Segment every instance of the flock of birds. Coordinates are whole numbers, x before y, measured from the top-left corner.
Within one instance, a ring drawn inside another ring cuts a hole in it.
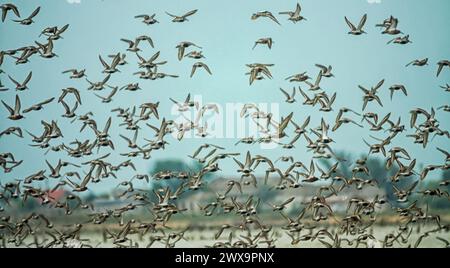
[[[321,80],[334,78],[332,66],[317,64],[318,73],[314,81],[306,72],[289,75],[286,80],[297,85],[291,91],[279,88],[287,104],[292,105],[297,101],[296,92],[303,97],[302,105],[318,106],[321,113],[338,112],[334,122],[326,122],[323,118],[318,125],[313,126],[309,116],[300,121],[291,113],[278,120],[252,103],[245,104],[240,115],[243,119],[250,118],[258,127],[261,138],[247,137],[237,141],[236,147],[260,143],[277,143],[285,150],[300,149],[297,142],[304,140],[313,157],[308,164],[297,161],[293,152],[274,161],[263,155],[255,155],[248,151],[244,154],[233,152],[219,145],[205,143],[189,156],[201,165],[200,171],[162,171],[155,174],[139,173],[133,163],[134,158],[150,159],[152,154],[163,153],[172,133],[181,141],[186,133],[193,132],[200,138],[208,137],[208,125],[201,122],[205,115],[220,112],[214,103],[201,106],[188,95],[184,100],[170,99],[180,112],[195,112],[195,121],[187,119],[180,123],[163,117],[158,110],[160,102],[147,102],[133,107],[119,107],[111,111],[121,122],[113,125],[131,134],[112,137],[109,131],[113,124],[112,116],[104,123],[98,122],[92,112],[78,112],[83,106],[82,95],[93,94],[103,103],[114,102],[119,92],[140,90],[139,82],[135,82],[122,86],[109,85],[109,79],[135,55],[139,71],[133,73],[140,79],[178,78],[178,76],[160,71],[168,61],[159,59],[160,51],[147,58],[142,46],[154,47],[153,39],[147,35],[129,39],[120,39],[128,46],[113,55],[99,56],[104,80],[91,82],[85,69],[60,70],[69,79],[80,82],[78,88],[72,87],[65,88],[57,95],[22,108],[22,99],[34,74],[30,71],[26,78],[14,77],[1,70],[9,78],[12,89],[0,83],[0,91],[16,90],[17,94],[13,103],[2,98],[1,102],[9,114],[7,118],[13,126],[1,131],[0,139],[13,135],[30,142],[33,150],[45,150],[45,154],[57,154],[60,159],[56,164],[46,160],[46,167],[23,178],[0,182],[0,237],[2,247],[69,247],[77,240],[82,247],[93,246],[83,231],[90,225],[104,225],[104,240],[117,247],[154,246],[174,247],[179,241],[189,239],[190,226],[178,231],[170,227],[173,215],[187,213],[178,201],[191,192],[208,189],[205,176],[220,171],[221,162],[231,160],[236,164],[237,179],[223,179],[223,192],[216,193],[216,199],[200,201],[199,205],[202,216],[229,215],[238,218],[237,222],[223,224],[214,235],[215,242],[209,247],[239,247],[276,246],[281,232],[289,236],[292,246],[309,241],[318,241],[326,247],[369,247],[378,242],[384,247],[418,247],[424,239],[432,239],[448,248],[450,243],[441,236],[450,230],[450,225],[441,223],[440,215],[431,213],[420,199],[426,197],[449,200],[448,189],[450,178],[440,181],[437,188],[416,190],[419,184],[431,175],[450,169],[450,152],[438,147],[436,153],[442,154],[442,161],[419,170],[406,149],[395,144],[396,138],[406,132],[412,143],[427,147],[431,141],[430,135],[450,139],[449,132],[440,126],[438,116],[444,116],[441,112],[450,112],[450,105],[429,110],[419,107],[410,111],[410,123],[405,125],[400,117],[395,119],[391,113],[381,114],[366,111],[368,105],[374,103],[383,106],[379,93],[384,85],[384,79],[374,86],[358,86],[362,94],[362,110],[333,106],[337,93],[330,94],[321,87]],[[29,63],[30,57],[55,58],[54,48],[70,28],[65,25],[45,28],[39,35],[45,37],[45,41],[14,49],[0,51],[0,68],[5,60],[13,60],[17,65]],[[345,127],[366,128],[384,138],[372,136],[373,142],[364,140],[368,147],[368,156],[351,162],[338,156],[333,150],[333,133]],[[128,179],[117,179],[117,198],[124,206],[112,209],[98,209],[81,196],[91,185],[118,178],[117,172],[124,169],[133,170],[136,174]],[[268,185],[276,194],[316,183],[318,191],[295,214],[287,209],[299,198],[295,195],[282,202],[264,200],[253,194],[260,187]],[[44,110],[49,105],[59,105],[63,110],[62,117],[73,124],[73,129],[61,129],[57,119],[41,120],[42,132],[34,134],[13,124],[17,121],[26,121],[26,115]],[[73,214],[83,215],[88,219],[68,226],[59,226],[46,213],[34,212],[17,217],[8,214],[16,206],[31,201],[37,202],[50,211],[62,211],[69,223]],[[202,47],[190,41],[182,41],[176,46],[179,61],[189,58],[193,61],[190,78],[202,71],[212,75],[211,69],[204,62]],[[371,230],[377,222],[377,213],[386,209],[401,219],[393,231],[381,238],[375,237]],[[3,24],[11,22],[30,25],[39,14],[40,6],[24,19],[14,4],[0,4]],[[397,199],[396,204],[390,204],[385,197],[378,195],[367,199],[358,197],[358,191],[377,186],[380,181],[389,181]],[[391,16],[376,26],[384,29],[381,33],[394,36],[388,43],[404,45],[412,42],[398,28],[398,19]],[[15,157],[12,145],[0,152],[0,165],[5,175],[27,164]],[[270,69],[273,64],[253,63],[247,65],[250,85],[260,80],[273,78]],[[372,155],[384,157],[386,169],[395,171],[393,177],[373,178],[367,163]],[[328,200],[350,189],[354,195],[347,198],[348,206],[343,216],[336,213]],[[118,142],[126,143],[130,151],[120,153],[125,161],[112,164],[108,159]],[[306,21],[299,3],[293,11],[278,12],[294,24]],[[136,188],[133,182],[174,181],[172,186],[161,186],[150,191]],[[92,138],[85,140],[64,140],[64,131],[72,132],[78,125],[81,132],[89,131]],[[357,26],[345,17],[351,35],[363,35],[367,17],[365,13]],[[279,227],[265,222],[261,214],[265,208],[284,221]],[[196,9],[181,15],[168,14],[174,23],[187,23],[195,17]],[[251,14],[251,20],[268,19],[280,25],[279,20],[269,10]],[[140,14],[135,17],[150,27],[158,21],[155,15]],[[400,84],[389,86],[391,100],[398,93],[408,94],[406,87]],[[150,213],[151,221],[136,219],[132,211],[143,209]],[[420,237],[413,242],[411,238],[412,230],[423,225],[432,229],[420,233]],[[450,66],[449,60],[438,61],[437,77]],[[272,38],[260,38],[253,46],[264,45],[271,49],[273,42]],[[56,201],[51,194],[59,189],[65,189],[68,193]],[[407,64],[420,67],[428,64],[428,59],[419,59]],[[352,176],[347,178],[340,169],[345,165],[351,168]],[[321,165],[321,159],[335,162],[329,169]],[[51,189],[41,186],[44,180],[52,185]],[[265,173],[264,179],[256,176],[257,172]],[[441,87],[449,92],[449,84]],[[142,237],[138,242],[135,235]]]

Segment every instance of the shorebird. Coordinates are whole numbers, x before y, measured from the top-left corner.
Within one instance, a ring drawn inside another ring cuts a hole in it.
[[[321,75],[324,77],[330,78],[328,77],[333,77],[335,76],[331,73],[332,71],[332,66],[330,65],[328,65],[328,67],[324,65],[319,64],[315,64],[315,66],[321,69]]]
[[[314,106],[316,103],[315,98],[310,98],[299,86],[299,91],[302,96],[303,96],[305,100],[302,104],[305,105],[309,105]]]
[[[62,38],[61,35],[63,33],[68,29],[69,25],[70,24],[67,24],[65,25],[59,29],[57,28],[59,27],[52,27],[44,29],[41,33],[42,34],[47,36],[48,38],[48,40],[57,40],[61,38]]]
[[[105,97],[99,95],[94,93],[95,95],[101,99],[102,99],[102,103],[110,103],[112,101],[112,97],[116,94],[119,88],[117,86],[115,87],[107,86],[113,90]]]
[[[391,15],[389,18],[385,19],[382,23],[374,25],[377,27],[389,27],[392,23],[392,22],[395,18]]]
[[[91,82],[90,80],[86,79],[86,81],[91,85],[88,88],[88,90],[92,90],[96,91],[104,89],[104,88],[106,84],[110,78],[110,74],[108,74],[102,81],[98,82]]]
[[[99,59],[102,64],[104,68],[105,69],[101,72],[111,74],[116,72],[119,71],[116,67],[117,67],[121,59],[120,54],[119,52],[113,59],[112,63],[109,65],[105,62],[101,56],[102,55],[99,55]]]
[[[199,108],[199,103],[193,100],[191,100],[191,97],[190,92],[183,103],[178,102],[171,98],[169,98],[172,102],[178,106],[178,111],[183,112],[188,111],[190,108],[195,107],[197,111]]]
[[[339,118],[345,113],[351,112],[356,115],[359,116],[360,116],[362,115],[358,113],[351,109],[346,107],[342,107],[341,109],[340,107],[337,117]]]
[[[373,123],[367,119],[365,120],[370,124],[371,128],[370,131],[379,131],[383,129],[383,125],[386,123],[389,123],[389,119],[391,115],[391,113],[389,113],[379,122]]]
[[[235,145],[235,146],[239,144],[239,143],[248,144],[254,144],[256,142],[254,137],[252,136],[248,137],[245,137],[241,139],[233,145]]]
[[[401,90],[403,92],[405,96],[408,96],[407,91],[404,85],[394,84],[396,85],[393,85],[389,88],[390,92],[390,96],[391,100],[392,100],[394,92],[395,91]]]
[[[40,7],[37,7],[32,13],[30,16],[24,19],[18,20],[14,20],[12,21],[17,22],[23,25],[30,25],[34,22],[33,19],[39,12],[40,11]]]
[[[411,129],[412,128],[417,125],[415,124],[417,119],[418,115],[422,115],[427,119],[425,120],[430,121],[430,119],[434,118],[435,112],[433,108],[431,109],[431,113],[430,113],[425,110],[421,108],[416,108],[410,111],[411,116],[410,125]]]
[[[294,201],[295,197],[290,197],[292,198],[289,198],[280,204],[279,205],[275,204],[267,203],[271,206],[269,207],[272,207],[273,211],[281,211],[285,209],[287,205],[293,201]]]
[[[363,115],[361,119],[361,123],[362,122],[365,120],[369,119],[373,119],[376,125],[378,121],[378,115],[377,113],[369,112],[364,114]]]
[[[10,76],[8,74],[9,79],[14,83],[16,87],[15,88],[16,90],[21,91],[28,89],[29,89],[27,85],[31,79],[32,77],[32,73],[31,71],[22,83],[20,83],[14,79]]]
[[[53,46],[53,41],[50,39],[47,44],[40,44],[39,42],[35,41],[39,48],[38,51],[39,52],[41,57],[45,58],[49,58],[58,57],[58,55],[53,52],[54,44]]]
[[[57,26],[53,26],[51,27],[47,27],[42,30],[39,36],[40,38],[43,35],[49,36],[54,34],[58,31],[58,27]]]
[[[321,106],[320,111],[329,112],[333,110],[332,107],[332,105],[336,99],[337,93],[335,92],[331,97],[330,99],[327,94],[325,94],[321,95],[321,97],[316,99],[316,102],[320,103]]]
[[[168,15],[172,17],[173,17],[172,22],[183,22],[188,21],[187,17],[188,17],[195,14],[198,10],[196,9],[188,12],[183,15],[179,16],[171,14],[167,12],[165,13]]]
[[[401,31],[397,29],[398,23],[398,19],[392,16],[387,20],[389,21],[385,21],[384,24],[379,24],[376,26],[384,27],[386,28],[382,31],[382,35],[383,34],[395,35],[403,33]]]
[[[129,148],[134,149],[138,148],[138,146],[136,142],[137,142],[138,130],[135,130],[135,132],[132,140],[122,135],[118,135],[122,138],[126,141],[127,141],[128,145]]]
[[[276,138],[282,138],[287,136],[287,134],[285,132],[286,129],[289,124],[290,123],[293,116],[293,112],[292,112],[285,117],[281,117],[281,121],[280,123],[276,125]],[[268,123],[272,123],[270,119]]]
[[[450,92],[450,85],[448,84],[444,85],[446,86],[440,86],[440,88],[444,89],[446,92]]]
[[[365,23],[367,19],[367,14],[364,14],[360,21],[358,25],[358,27],[356,27],[346,18],[348,17],[344,17],[347,24],[350,28],[350,30],[348,33],[348,34],[355,35],[360,35],[364,33],[367,33],[361,28],[363,28]]]
[[[155,73],[155,78],[158,79],[164,78],[167,77],[177,78],[179,77],[178,75],[170,74],[160,72],[156,72],[158,73]]]
[[[128,46],[127,51],[134,52],[142,51],[138,47],[139,43],[142,41],[147,41],[153,49],[154,47],[154,45],[152,39],[149,37],[144,35],[138,37],[133,41],[126,39],[122,38],[121,41],[128,43]]]
[[[118,65],[122,66],[127,64],[128,62],[126,60],[126,55],[127,54],[123,53],[118,52],[120,53],[114,54],[108,55],[108,57],[114,59],[117,55],[118,54],[119,60],[119,61]]]
[[[450,61],[448,60],[442,60],[437,63],[438,67],[437,74],[436,76],[438,77],[442,70],[445,66],[448,67],[450,67]]]
[[[72,187],[72,191],[77,192],[83,192],[87,190],[88,190],[87,184],[91,181],[92,177],[92,170],[93,172],[92,168],[91,171],[84,177],[83,181],[79,184],[72,182],[70,179],[66,178],[65,182],[66,182],[68,186]]]
[[[22,113],[27,113],[33,111],[38,111],[42,109],[44,105],[51,103],[55,98],[53,97],[48,99],[33,105],[30,107],[22,111]]]
[[[251,155],[249,151],[248,150],[246,155],[245,162],[246,163],[242,163],[235,158],[233,156],[233,159],[238,166],[239,168],[237,171],[244,174],[245,175],[250,175],[253,171],[253,164],[255,163],[255,159],[251,157]]]
[[[443,111],[450,112],[450,105],[446,105],[448,104],[444,105],[443,105],[437,108],[437,110],[441,110],[442,108]]]
[[[290,77],[285,78],[285,80],[289,80],[289,82],[303,82],[311,78],[305,73],[307,72],[302,72],[304,73],[300,73],[289,76]]]
[[[265,17],[270,19],[279,25],[282,25],[279,22],[271,12],[267,11],[259,11],[261,12],[257,12],[253,14],[252,13],[251,20],[255,20],[261,17]]]
[[[267,45],[270,50],[271,48],[273,43],[272,38],[268,37],[270,38],[261,38],[256,41],[255,42],[255,43],[252,49],[254,49],[258,44],[262,44]]]
[[[395,124],[392,120],[388,120],[389,125],[390,123],[390,128],[387,130],[394,134],[399,133],[400,133],[406,130],[404,125],[401,124],[401,118],[400,116]]]
[[[178,49],[178,59],[181,61],[184,55],[185,48],[192,46],[202,49],[201,47],[191,42],[185,41],[181,42],[175,47]]]
[[[160,51],[158,51],[151,57],[147,60],[139,55],[137,52],[136,55],[138,58],[140,62],[139,65],[139,67],[144,68],[154,68],[158,66],[159,65],[163,65],[167,63],[167,61],[157,62],[154,61],[159,57],[160,53]]]
[[[404,45],[406,44],[411,43],[413,42],[409,40],[409,35],[404,35],[406,36],[398,37],[394,38],[387,42],[387,44],[393,43],[396,44]]]
[[[7,4],[2,4],[1,3],[0,8],[2,11],[2,22],[4,22],[6,18],[8,11],[13,11],[16,16],[20,18],[20,14],[18,9],[15,5],[10,3],[5,3]]]
[[[320,70],[317,76],[316,80],[313,85],[311,82],[305,80],[304,82],[310,86],[309,90],[314,91],[320,90],[321,89],[320,85],[321,79],[323,75],[322,70]]]
[[[32,46],[28,46],[14,51],[10,56],[15,59],[16,59],[15,64],[16,62],[16,65],[28,63],[31,56],[32,56],[40,51],[37,47]],[[22,52],[20,56],[15,56],[13,55],[19,51],[23,51]]]
[[[288,103],[292,103],[296,101],[294,97],[295,97],[295,93],[296,91],[294,86],[292,93],[292,95],[289,95],[286,91],[281,88],[280,87],[280,91],[286,96],[286,102]]]
[[[384,79],[383,79],[374,87],[373,87],[369,90],[360,85],[357,86],[364,92],[363,101],[363,106],[362,110],[364,110],[366,107],[368,102],[375,100],[379,103],[380,106],[383,106],[379,96],[375,95],[377,94],[377,90],[383,85],[384,81]]]
[[[62,100],[58,103],[61,103],[61,106],[62,104],[65,111],[65,113],[61,116],[64,117],[68,118],[72,118],[76,117],[76,116],[75,112],[78,107],[79,103],[77,102],[75,102],[75,104],[73,108],[71,109],[64,100]]]
[[[268,67],[274,66],[274,64],[268,64],[254,63],[252,64],[246,64],[246,66],[250,68],[250,72],[247,72],[246,75],[249,75],[249,84],[252,85],[252,83],[256,80],[261,80],[265,78],[260,74],[264,74],[267,78],[272,79],[272,75]]]
[[[394,193],[397,198],[397,202],[402,203],[404,203],[408,202],[408,198],[411,194],[415,187],[418,185],[419,181],[415,181],[414,183],[405,190],[401,190],[394,184],[392,184],[393,190],[394,188]]]
[[[428,58],[423,58],[425,59],[417,59],[412,61],[405,65],[407,66],[404,67],[407,67],[412,64],[414,66],[423,66],[428,65]]]
[[[191,77],[193,76],[197,68],[201,68],[200,67],[205,69],[211,76],[212,74],[208,66],[202,62],[197,62],[193,64],[190,76]]]
[[[45,161],[50,170],[50,173],[52,173],[48,176],[51,178],[60,178],[61,176],[60,172],[62,167],[62,164],[61,159],[60,159],[55,167],[53,166],[46,160]]]
[[[306,18],[300,15],[301,9],[301,7],[299,3],[297,3],[295,11],[278,12],[280,13],[278,14],[287,15],[289,16],[288,20],[292,21],[294,23],[300,22],[302,20],[307,20]]]
[[[313,161],[314,160],[311,160],[310,165],[309,171],[307,168],[307,173],[298,172],[298,174],[305,178],[301,181],[303,182],[312,183],[320,179],[315,175],[315,165]]]
[[[183,56],[186,57],[190,57],[188,58],[198,59],[205,58],[205,57],[202,53],[202,51],[192,51]]]
[[[442,169],[444,167],[441,165],[427,165],[427,166],[423,168],[421,173],[420,174],[420,180],[424,180],[427,176],[430,171],[433,171],[438,169]]]
[[[86,69],[79,70],[75,69],[69,69],[67,70],[66,70],[62,72],[63,74],[70,73],[71,73],[70,78],[73,79],[78,79],[83,77],[87,75],[85,73]]]
[[[139,83],[133,83],[126,85],[120,88],[120,90],[124,89],[122,90],[135,91],[141,89],[142,89],[139,85]]]
[[[332,129],[332,131],[336,131],[342,124],[352,123],[360,127],[361,128],[363,128],[363,126],[355,121],[349,118],[343,117],[337,117],[335,123],[335,124]]]
[[[307,129],[306,129],[310,122],[310,116],[308,116],[305,120],[303,124],[302,125],[296,124],[292,119],[291,122],[295,128],[294,132],[299,135],[304,134],[307,132]]]
[[[68,94],[73,94],[75,97],[77,102],[81,105],[81,97],[79,92],[76,88],[70,87],[68,88],[62,89],[63,93],[60,96],[58,100],[58,102],[61,102],[67,95]]]
[[[13,120],[19,120],[23,118],[25,118],[20,114],[21,112],[21,104],[20,99],[18,95],[16,95],[15,101],[15,105],[14,109],[12,108],[8,105],[2,100],[1,101],[10,114],[8,117],[8,119]]]
[[[321,126],[316,129],[311,129],[312,132],[316,135],[317,135],[318,139],[317,141],[324,144],[328,144],[333,142],[333,140],[332,138],[328,136],[328,132],[329,126],[322,117],[321,122]]]
[[[142,18],[142,22],[145,24],[150,25],[157,23],[159,23],[160,22],[155,19],[156,14],[150,15],[152,16],[144,14],[142,15],[138,15],[134,17],[137,18]]]
[[[21,128],[19,127],[8,127],[8,128],[0,132],[0,137],[2,137],[4,135],[16,135],[18,137],[23,138],[23,133]]]

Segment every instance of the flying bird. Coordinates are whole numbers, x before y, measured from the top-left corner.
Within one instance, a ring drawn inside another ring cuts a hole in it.
[[[423,66],[428,65],[428,58],[423,58],[425,59],[417,59],[412,61],[405,65],[407,66],[404,67],[408,67],[409,65],[418,66]]]
[[[8,119],[13,120],[19,120],[25,118],[20,114],[21,112],[21,103],[20,99],[18,95],[16,95],[14,109],[7,104],[2,100],[1,101],[4,106],[8,111],[10,114],[8,117]]]
[[[27,113],[33,111],[37,111],[41,110],[44,106],[45,105],[51,103],[55,98],[53,97],[48,99],[33,105],[30,107],[22,111],[22,113]]]
[[[211,76],[212,74],[209,67],[205,64],[201,62],[197,62],[193,64],[192,69],[190,76],[191,77],[192,77],[197,69],[198,68],[204,68]]]
[[[401,90],[405,96],[408,96],[406,88],[404,85],[394,84],[396,85],[393,85],[389,88],[390,92],[390,96],[391,100],[392,100],[394,92],[397,91]]]
[[[37,7],[32,13],[30,16],[24,19],[18,20],[14,20],[12,21],[17,22],[23,25],[30,25],[34,22],[33,19],[39,12],[40,11],[40,7]]]
[[[369,90],[360,85],[357,86],[364,92],[363,101],[363,106],[362,110],[366,110],[365,109],[368,103],[374,100],[378,102],[380,106],[383,106],[381,100],[377,94],[378,89],[384,84],[384,79],[383,79],[379,81],[379,83],[374,87],[373,87]]]
[[[23,91],[27,89],[29,89],[27,85],[30,81],[32,77],[32,72],[30,72],[22,83],[20,83],[14,79],[10,76],[8,74],[9,79],[14,83],[16,87],[15,89],[19,91]]]
[[[438,67],[437,74],[436,76],[438,77],[444,67],[450,67],[450,61],[448,60],[442,60],[437,63]]]
[[[180,60],[180,62],[183,58],[185,50],[188,47],[193,46],[201,49],[201,47],[191,42],[185,41],[184,41],[180,43],[175,47],[178,49],[178,60]]]
[[[259,19],[257,18],[263,17],[268,18],[273,21],[279,25],[282,25],[279,22],[271,12],[267,11],[260,11],[262,12],[257,12],[253,14],[252,13],[251,19],[254,20]]]
[[[299,22],[303,20],[307,20],[306,18],[301,15],[300,16],[301,9],[302,11],[300,4],[298,3],[297,2],[296,9],[293,11],[278,12],[280,13],[278,14],[287,15],[289,16],[288,20],[293,21],[291,22],[295,23]]]
[[[348,33],[348,34],[355,35],[360,35],[364,33],[366,33],[363,29],[365,23],[367,19],[367,14],[364,14],[360,21],[358,25],[358,27],[356,27],[346,18],[348,17],[344,17],[347,24],[350,28],[350,30]]]
[[[138,15],[134,17],[137,18],[142,18],[142,22],[147,25],[151,25],[157,23],[159,23],[160,22],[155,19],[156,14],[151,15],[143,14],[142,15]]]
[[[20,18],[20,14],[18,9],[16,5],[9,3],[5,3],[7,4],[2,4],[1,3],[0,8],[2,11],[2,22],[4,22],[6,18],[7,14],[9,11],[13,11],[13,12],[16,16]]]
[[[254,45],[252,49],[253,49],[259,44],[264,45],[268,45],[266,46],[270,49],[272,48],[272,44],[274,43],[272,40],[272,38],[261,38],[257,40]]]
[[[199,10],[195,9],[188,12],[183,15],[180,16],[171,14],[167,12],[165,13],[168,15],[172,17],[173,17],[172,22],[179,22],[177,23],[188,21],[188,17],[193,15]]]

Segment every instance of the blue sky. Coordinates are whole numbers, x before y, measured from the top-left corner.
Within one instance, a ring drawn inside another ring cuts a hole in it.
[[[428,110],[449,103],[449,94],[438,87],[450,82],[450,70],[445,70],[436,79],[437,61],[450,58],[450,37],[448,33],[450,1],[444,0],[382,0],[377,3],[365,0],[338,1],[312,0],[300,1],[303,15],[308,20],[293,24],[277,12],[295,9],[296,1],[248,0],[232,6],[226,1],[155,1],[81,0],[78,4],[63,0],[29,1],[11,1],[18,5],[23,18],[38,6],[42,7],[32,26],[23,26],[13,23],[10,15],[5,23],[0,23],[0,50],[6,50],[32,44],[38,37],[40,31],[47,26],[60,26],[71,24],[62,39],[55,42],[55,52],[60,56],[50,60],[32,56],[31,63],[17,66],[8,56],[1,67],[6,73],[22,81],[31,69],[33,73],[29,91],[19,92],[23,108],[52,96],[59,96],[61,89],[72,86],[81,90],[83,104],[78,111],[80,115],[91,110],[102,128],[112,108],[137,106],[143,102],[161,101],[160,114],[170,119],[171,98],[182,100],[189,93],[202,96],[204,103],[213,102],[222,104],[255,102],[280,103],[283,115],[293,110],[295,121],[302,121],[311,114],[311,126],[319,126],[321,117],[331,121],[335,119],[338,108],[343,106],[362,111],[362,94],[357,85],[373,86],[381,79],[387,79],[379,94],[385,107],[369,104],[367,110],[384,115],[391,111],[394,120],[401,116],[403,123],[408,124],[410,110],[419,106]],[[160,59],[169,61],[160,71],[181,75],[176,79],[168,78],[155,81],[143,81],[132,75],[137,70],[135,54],[127,53],[128,65],[120,67],[121,73],[113,75],[109,84],[118,86],[138,82],[144,90],[135,92],[119,92],[112,103],[105,105],[87,89],[88,83],[82,80],[71,80],[60,72],[71,68],[86,68],[90,81],[98,81],[104,78],[98,56],[125,51],[126,45],[119,38],[133,39],[140,35],[148,35],[154,40],[155,48],[142,44],[143,54],[147,58],[161,50]],[[315,78],[318,71],[314,63],[333,65],[335,78],[323,79],[321,85],[329,93],[338,92],[334,107],[336,111],[328,114],[318,112],[318,107],[302,106],[300,95],[296,104],[284,103],[279,87],[291,90],[293,85],[284,80],[289,75],[306,71]],[[44,167],[46,159],[54,163],[60,158],[70,161],[69,157],[62,153],[43,155],[44,151],[29,147],[30,138],[26,133],[24,139],[10,136],[0,138],[0,151],[13,151],[17,159],[23,159],[24,163],[11,174],[2,176],[9,180],[30,174]],[[28,114],[25,120],[14,122],[7,120],[6,109],[0,108],[0,126],[2,130],[10,126],[19,126],[34,133],[41,133],[40,119],[58,120],[65,136],[61,141],[68,142],[76,138],[93,138],[93,133],[89,130],[79,134],[80,123],[72,124],[60,116],[63,112],[62,106],[54,102],[41,111]],[[348,124],[332,134],[335,150],[345,150],[358,154],[369,151],[362,140],[372,134],[381,138],[384,134],[370,132]],[[442,155],[434,149],[437,145],[450,151],[448,140],[437,136],[425,150],[404,135],[413,133],[409,130],[394,140],[394,145],[404,147],[422,164],[441,163]],[[191,139],[180,142],[169,137],[167,150],[154,152],[150,160],[133,159],[140,173],[145,173],[156,158],[178,158],[184,159],[206,140]],[[297,160],[309,162],[312,154],[306,151],[303,138],[294,150],[260,150],[258,146],[233,145],[237,139],[218,139],[205,141],[226,146],[228,151],[261,153],[275,159],[282,155],[293,154]],[[180,41],[190,41],[202,46],[205,60],[214,75],[209,75],[201,70],[191,80],[189,76],[193,60],[178,61],[176,46]],[[382,35],[374,25],[381,22],[391,14],[399,19],[399,28],[410,37],[413,43],[403,46],[386,44],[392,36]],[[258,81],[249,87],[245,64],[254,62],[275,63],[272,69],[273,79]],[[132,133],[117,127],[120,119],[113,117],[112,135],[116,143],[116,152],[108,160],[114,164],[126,160],[117,154],[127,151],[126,144],[116,136],[120,133],[131,137]],[[365,12],[369,15],[365,28],[368,34],[360,36],[347,35],[348,28],[344,20],[344,15],[356,24]],[[193,9],[199,11],[185,23],[172,23],[165,12],[181,14]],[[267,19],[249,20],[252,14],[263,9],[274,13],[282,25],[278,25]],[[394,84],[404,84],[408,90],[408,97],[398,94],[390,101],[388,87]],[[161,23],[147,26],[133,17],[143,13],[154,14]],[[252,50],[254,41],[263,37],[270,37],[275,41],[272,50],[260,46]],[[429,65],[421,68],[405,66],[409,61],[429,57]],[[437,117],[443,129],[449,129],[448,113],[439,110]],[[8,103],[13,103],[16,91],[10,90],[0,93],[1,99]],[[225,175],[233,174],[234,162],[226,160],[222,165]],[[147,128],[139,134],[151,139],[153,132]],[[3,73],[0,77],[3,84],[12,87],[9,80]],[[124,179],[133,174],[126,171],[120,173]],[[109,152],[103,148],[99,154]],[[93,188],[101,190],[102,184]]]

